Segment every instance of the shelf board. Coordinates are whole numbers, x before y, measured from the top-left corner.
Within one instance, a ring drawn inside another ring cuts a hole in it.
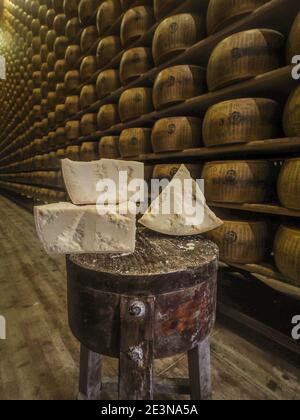
[[[268,263],[252,264],[245,264],[221,263],[221,268],[231,268],[236,269],[241,271],[245,271],[251,274],[256,274],[260,275],[280,281],[286,283],[286,279],[285,278],[273,265]]]
[[[265,153],[266,154],[274,154],[274,155],[287,153],[300,152],[300,137],[294,138],[283,138],[266,140],[234,145],[214,147],[210,148],[206,147],[185,150],[180,152],[140,155],[138,160],[145,162],[161,162],[185,158],[186,159],[211,160],[215,158],[231,158],[234,156],[243,156],[253,154],[253,155]]]
[[[105,104],[116,102],[124,90],[149,83],[149,81],[153,81],[159,72],[165,68],[174,65],[183,63],[206,65],[210,55],[215,46],[222,40],[232,34],[244,30],[256,27],[268,27],[279,30],[286,34],[296,14],[300,9],[300,3],[293,0],[273,0],[260,7],[255,11],[239,21],[231,25],[219,32],[202,40],[167,62],[151,70],[126,86],[122,87],[107,97],[98,101],[90,107],[69,118],[64,122],[81,118],[86,112],[97,112],[100,107]],[[242,93],[237,89],[231,87],[221,90],[218,101],[216,93],[207,94],[206,100],[208,104],[211,99],[211,105],[219,101],[236,98],[239,95],[247,94],[247,92]],[[276,90],[286,91],[291,82],[290,73],[288,80],[282,75],[278,74],[279,79],[274,78],[274,83],[265,88],[258,83],[256,93],[261,94],[271,88]],[[181,106],[171,108],[169,112],[193,112],[193,104],[198,108],[194,109],[203,109],[196,97],[189,102],[189,106],[185,103],[185,107]],[[178,13],[192,7],[200,7],[196,0],[189,0],[174,11]],[[113,67],[121,60],[122,52],[117,56],[107,65],[103,69]],[[96,73],[86,84],[93,82],[99,73],[98,70]],[[48,131],[55,130],[60,124]],[[167,109],[162,115],[168,115]],[[255,87],[253,87],[253,94],[255,94]],[[205,7],[206,1],[204,1],[203,9]],[[209,95],[213,95],[210,99]]]
[[[235,264],[221,263],[220,267],[224,269],[231,269],[232,271],[245,272],[250,274],[258,280],[274,290],[284,294],[300,301],[300,288],[292,285],[287,282],[286,278],[278,271],[274,265],[268,263],[252,264]]]
[[[288,209],[283,207],[278,204],[244,204],[224,203],[208,202],[209,206],[211,207],[242,211],[266,214],[270,214],[280,216],[284,216],[291,217],[300,218],[300,210],[294,210]]]

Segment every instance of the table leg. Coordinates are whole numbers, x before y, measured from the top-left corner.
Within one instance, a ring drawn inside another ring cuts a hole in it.
[[[138,299],[134,300],[124,295],[121,299],[120,315],[121,319],[120,328],[121,332],[119,366],[119,400],[153,400],[153,327],[154,305],[154,298]]]
[[[92,400],[100,400],[101,388],[101,384],[102,356],[89,350],[83,345],[81,345],[80,356],[80,370],[79,391],[81,399]]]
[[[212,396],[211,373],[211,369],[210,346],[208,339],[201,343],[195,348],[188,352],[188,358],[189,372],[191,391],[191,399],[195,401],[200,400],[210,400]]]

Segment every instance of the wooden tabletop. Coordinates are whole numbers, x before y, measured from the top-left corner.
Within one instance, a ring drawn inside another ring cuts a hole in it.
[[[138,230],[135,254],[125,255],[103,254],[73,255],[68,257],[68,266],[72,268],[72,275],[84,275],[86,282],[90,279],[95,287],[112,289],[113,283],[107,284],[106,280],[113,280],[117,291],[130,289],[135,285],[137,289],[162,289],[188,287],[206,280],[217,272],[219,252],[216,245],[200,236],[186,237],[167,237],[142,228]],[[168,280],[168,286],[164,286],[159,280]]]

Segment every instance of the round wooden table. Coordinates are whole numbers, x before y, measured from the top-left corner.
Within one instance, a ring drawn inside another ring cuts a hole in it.
[[[172,356],[188,351],[190,384],[188,391],[194,400],[210,399],[211,395],[210,349],[207,339],[215,323],[218,262],[218,249],[216,245],[200,237],[176,238],[164,236],[142,229],[138,232],[136,252],[130,255],[79,255],[67,257],[68,289],[68,308],[70,329],[81,344],[80,377],[80,395],[89,400],[101,399],[104,382],[101,376],[101,355],[119,358],[119,382],[113,387],[111,383],[109,389],[117,389],[121,400],[152,400],[154,390],[163,389],[153,378],[153,360]],[[174,393],[177,385],[169,385],[170,391]]]

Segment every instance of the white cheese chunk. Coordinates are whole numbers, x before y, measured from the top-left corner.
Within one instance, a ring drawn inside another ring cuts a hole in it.
[[[120,206],[114,211],[106,207],[106,214],[99,214],[96,207],[91,205],[79,207],[69,203],[59,203],[35,207],[35,222],[38,235],[45,249],[48,254],[74,254],[97,253],[132,253],[135,251],[136,233],[136,219],[135,215],[127,214],[120,212]]]
[[[62,171],[65,185],[71,200],[75,205],[98,204],[115,204],[124,203],[128,201],[138,202],[144,194],[143,188],[144,174],[144,164],[136,162],[126,162],[107,159],[103,159],[98,161],[88,162],[75,162],[65,158],[62,162]],[[138,189],[131,184],[136,180],[140,180],[142,188]],[[114,185],[106,188],[106,183],[100,185],[99,182],[109,180]],[[120,173],[126,173],[126,177],[124,183],[120,182]],[[135,194],[140,191],[140,197]]]
[[[182,165],[175,176],[166,188],[162,192],[160,196],[155,199],[145,214],[139,221],[144,226],[154,231],[171,236],[188,236],[202,234],[221,226],[223,223],[210,209],[207,205],[205,198],[198,183],[193,179],[186,167]],[[168,208],[171,209],[167,212],[164,210]]]

